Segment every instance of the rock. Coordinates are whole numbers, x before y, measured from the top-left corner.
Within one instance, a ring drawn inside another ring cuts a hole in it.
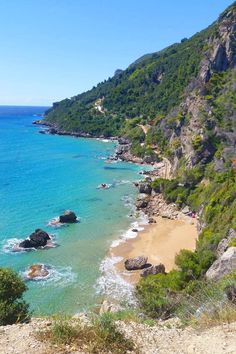
[[[35,248],[42,247],[46,246],[48,240],[50,240],[50,236],[44,231],[40,229],[36,229],[35,232],[30,235],[29,237],[30,238],[23,241],[19,244],[19,247],[24,248]]]
[[[19,243],[19,247],[22,248],[32,248],[32,247],[31,243],[29,239],[27,239]]]
[[[227,249],[227,251],[222,254],[212,265],[208,270],[206,273],[206,278],[210,280],[218,280],[222,278],[224,276],[228,274],[235,269],[236,269],[236,247],[231,247]]]
[[[148,258],[143,256],[137,256],[139,257],[127,259],[124,264],[125,264],[126,271],[127,270],[135,270],[142,269],[146,266]]]
[[[156,223],[156,220],[155,219],[151,217],[152,218],[149,218],[148,222],[149,224]]]
[[[122,309],[120,305],[119,304],[115,304],[108,301],[109,300],[104,300],[100,308],[99,313],[100,315],[104,313],[110,312],[112,313],[120,311]]]
[[[219,243],[217,249],[217,256],[220,257],[227,249],[231,240],[234,240],[232,239],[236,238],[236,231],[234,229],[230,229],[228,232],[227,237],[222,239]]]
[[[186,206],[181,210],[182,212],[182,213],[186,214],[190,213],[190,208],[187,206]]]
[[[133,230],[132,228],[132,232],[138,232],[138,229],[134,228]]]
[[[130,142],[127,138],[123,137],[121,137],[118,139],[118,143],[121,145],[126,145],[130,143]]]
[[[164,265],[160,263],[161,264],[154,266],[153,264],[152,266],[145,269],[144,269],[140,275],[141,277],[145,277],[149,275],[161,274],[165,274],[165,267]]]
[[[229,301],[233,302],[236,306],[236,286],[234,285],[230,285],[226,287],[225,290],[226,295]]]
[[[148,205],[148,201],[144,199],[142,200],[137,200],[136,204],[136,208],[138,209],[142,209],[147,207]]]
[[[148,183],[140,183],[139,186],[139,193],[142,193],[150,195],[152,191],[152,188],[150,184]]]
[[[72,211],[68,210],[64,212],[64,214],[59,216],[59,222],[62,223],[75,223],[77,220],[76,214]]]
[[[35,264],[31,266],[30,266],[27,272],[27,277],[30,279],[34,279],[39,277],[42,278],[48,276],[49,272],[45,266],[46,265],[40,264]]]

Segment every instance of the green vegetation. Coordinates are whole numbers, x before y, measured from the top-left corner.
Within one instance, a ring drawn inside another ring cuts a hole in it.
[[[200,61],[204,56],[204,48],[206,39],[209,38],[215,29],[215,24],[207,29],[195,35],[191,38],[175,44],[159,52],[144,57],[132,64],[127,69],[99,84],[91,90],[79,95],[54,104],[53,109],[49,110],[46,117],[46,121],[56,123],[58,127],[67,131],[82,131],[93,135],[116,136],[125,133],[130,134],[128,127],[127,120],[136,119],[141,122],[146,122],[165,115],[181,102],[184,93],[187,86],[198,74]],[[98,99],[102,99],[103,112],[101,112],[95,108],[95,103]],[[137,136],[134,132],[135,139]]]
[[[117,328],[113,320],[109,314],[103,314],[105,315],[95,317],[87,324],[83,323],[79,320],[75,320],[70,318],[58,317],[54,322],[51,329],[39,333],[39,340],[48,341],[52,344],[57,345],[63,350],[66,345],[71,345],[78,350],[86,349],[86,353],[97,354],[104,353],[125,354],[130,351],[136,352],[134,343],[130,340],[126,339],[122,333]]]
[[[223,36],[219,27],[219,21],[226,20],[235,23],[236,1],[219,18],[212,26],[188,39],[184,38],[181,43],[177,43],[159,52],[143,56],[123,71],[96,86],[91,90],[82,94],[55,104],[46,116],[46,120],[67,131],[85,132],[95,136],[99,135],[110,136],[124,136],[130,140],[132,154],[142,157],[150,156],[158,160],[159,156],[168,158],[175,167],[175,178],[171,180],[157,179],[151,184],[155,192],[162,193],[168,203],[174,202],[181,208],[188,205],[193,212],[199,214],[204,227],[201,232],[194,252],[183,250],[175,257],[178,269],[166,275],[149,276],[140,280],[136,290],[142,309],[151,316],[166,318],[180,310],[180,303],[185,301],[202,287],[222,295],[221,291],[217,292],[212,284],[205,283],[204,276],[207,270],[216,258],[216,251],[219,241],[226,236],[229,229],[236,228],[236,149],[236,125],[235,121],[236,103],[236,72],[234,59],[224,67],[214,65],[213,53],[219,46],[220,40],[225,45]],[[210,75],[206,70],[207,80],[202,79],[202,72],[206,67],[207,57],[212,64]],[[100,98],[103,110],[97,110],[95,103]],[[150,124],[146,135],[140,125]],[[233,38],[230,45],[235,46]],[[222,55],[222,59],[229,60]],[[226,16],[227,11],[232,11]]]
[[[22,296],[26,289],[25,285],[21,278],[16,273],[9,269],[0,268],[0,325],[4,325],[11,324],[19,322],[23,322],[29,319],[28,306],[22,298]]]

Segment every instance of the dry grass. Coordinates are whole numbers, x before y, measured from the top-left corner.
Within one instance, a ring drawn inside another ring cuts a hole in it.
[[[96,354],[117,354],[138,353],[133,342],[125,338],[123,334],[117,329],[113,320],[108,316],[103,316],[92,319],[90,324],[83,323],[79,320],[70,319],[61,317],[56,318],[51,328],[40,332],[37,339],[49,343],[52,347],[52,348],[56,346],[58,353],[66,353],[70,350],[82,350],[87,353]]]

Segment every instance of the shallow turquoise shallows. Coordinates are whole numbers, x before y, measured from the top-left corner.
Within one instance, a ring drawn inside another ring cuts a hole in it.
[[[12,267],[23,276],[26,269],[32,264],[42,263],[52,268],[48,280],[34,281],[27,281],[28,289],[25,297],[36,314],[49,314],[57,312],[74,313],[94,306],[100,300],[97,291],[97,280],[101,276],[100,265],[106,255],[112,241],[118,238],[129,226],[133,219],[129,215],[136,192],[132,182],[140,178],[139,172],[142,168],[136,165],[122,162],[111,164],[106,163],[105,159],[114,152],[115,143],[89,139],[44,135],[39,133],[40,128],[31,124],[33,120],[38,118],[33,115],[44,112],[45,108],[35,107],[0,107],[0,208],[1,212],[0,223],[0,266]],[[58,246],[50,249],[25,252],[12,252],[12,246],[20,239],[24,239],[37,228],[41,228],[50,233],[55,235],[55,240]],[[80,218],[80,223],[54,228],[48,226],[48,222],[62,213],[65,209],[72,209]],[[102,182],[113,184],[109,190],[100,190],[96,188]]]

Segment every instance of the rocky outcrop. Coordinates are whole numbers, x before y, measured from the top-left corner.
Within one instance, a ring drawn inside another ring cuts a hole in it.
[[[152,189],[151,185],[149,184],[151,183],[141,182],[139,185],[139,193],[148,194],[146,195],[151,195]]]
[[[44,231],[40,229],[36,229],[35,232],[30,235],[28,239],[26,239],[19,244],[19,247],[24,248],[37,248],[46,246],[48,241],[51,239],[49,235]]]
[[[236,269],[236,247],[231,247],[227,249],[227,251],[222,254],[212,265],[208,270],[206,273],[206,278],[209,280],[218,280],[220,279],[231,272]]]
[[[227,249],[229,247],[230,241],[236,238],[236,231],[234,229],[230,229],[228,232],[227,237],[222,239],[219,243],[217,249],[217,256],[220,257]]]
[[[143,270],[140,275],[142,277],[146,277],[150,275],[163,274],[165,274],[165,267],[161,262],[160,264],[155,266],[153,265]]]
[[[132,270],[136,270],[143,269],[147,264],[147,262],[148,258],[144,256],[137,256],[139,257],[127,259],[124,264],[125,264],[125,268],[130,271]]]
[[[136,207],[138,210],[146,208],[148,205],[148,200],[146,199],[138,199],[136,202]]]
[[[44,278],[48,276],[49,274],[49,272],[45,265],[41,264],[35,264],[31,266],[30,266],[28,270],[27,271],[27,278],[33,280],[37,278]]]
[[[59,218],[59,222],[62,223],[73,223],[77,222],[77,218],[76,214],[72,211],[68,210],[66,210],[63,215],[60,215]]]

